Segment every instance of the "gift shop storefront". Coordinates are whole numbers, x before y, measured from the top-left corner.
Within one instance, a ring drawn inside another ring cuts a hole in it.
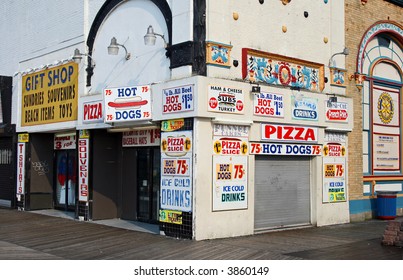
[[[77,117],[78,85],[78,69],[76,63],[69,63],[21,76],[21,90],[18,107],[20,108],[19,123],[17,127],[18,134],[17,153],[17,185],[16,190],[18,208],[29,210],[52,208],[74,211],[76,207],[77,185],[77,137],[75,128]]]

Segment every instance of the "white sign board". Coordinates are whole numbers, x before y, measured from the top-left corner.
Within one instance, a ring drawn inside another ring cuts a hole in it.
[[[105,117],[103,121],[106,123],[125,122],[147,120],[151,119],[151,93],[150,86],[145,85],[143,86],[122,87],[112,88],[108,88],[104,90]]]
[[[18,143],[17,146],[17,188],[16,192],[17,196],[25,193],[25,150],[26,144],[24,143]]]
[[[89,179],[89,138],[79,138],[78,145],[78,165],[79,177],[78,181],[79,193],[79,201],[86,202],[88,202],[89,194],[89,185],[88,187]]]
[[[244,95],[242,89],[238,89],[224,86],[210,85],[208,89],[208,111],[223,113],[240,114],[244,114]]]
[[[162,114],[176,113],[190,111],[194,110],[194,85],[188,85],[186,86],[176,87],[174,88],[164,89],[162,99],[163,109]]]
[[[247,195],[248,191],[247,184],[247,156],[231,156],[215,155],[213,158],[213,211],[247,209]]]
[[[254,115],[264,116],[271,117],[279,117],[283,118],[284,116],[284,102],[283,95],[274,93],[266,93],[262,92],[254,95],[254,107],[253,111]]]
[[[192,212],[192,165],[192,131],[175,131],[173,132],[161,132],[161,180],[160,203],[160,209],[174,210],[186,212]]]
[[[152,146],[159,146],[161,141],[160,140],[160,129],[141,129],[143,130],[138,130],[123,132],[122,139],[122,146],[125,147],[131,147]]]

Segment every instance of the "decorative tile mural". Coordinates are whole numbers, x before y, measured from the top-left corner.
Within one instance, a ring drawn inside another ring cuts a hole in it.
[[[230,67],[230,55],[232,47],[233,46],[214,42],[206,42],[206,63],[208,64],[225,67]]]
[[[346,87],[345,81],[346,83],[346,77],[347,73],[346,70],[332,67],[330,67],[330,74],[331,78],[330,83],[333,87],[334,86]]]
[[[251,49],[245,48],[242,51],[242,69],[243,79],[249,80],[251,82],[260,83],[262,82],[274,85],[280,85],[292,87],[296,87],[313,91],[320,92],[324,90],[324,65],[307,61],[269,53]]]

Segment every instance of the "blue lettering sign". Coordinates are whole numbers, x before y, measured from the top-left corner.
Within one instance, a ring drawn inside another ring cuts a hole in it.
[[[179,209],[186,210],[190,210],[189,208],[191,205],[191,197],[190,190],[167,189],[166,189],[162,189],[161,192],[161,200],[160,198],[162,208],[176,209],[181,210]]]
[[[67,82],[68,80],[70,83],[71,77],[71,76],[74,72],[74,69],[72,65],[71,65],[67,67],[58,68],[50,70],[49,69],[48,76],[48,87],[62,83],[62,84]]]
[[[115,112],[115,119],[117,120],[121,120],[121,119],[125,120],[130,119],[138,119],[142,117],[140,108],[139,110],[135,110],[123,111],[122,112],[118,111]]]
[[[130,88],[120,88],[116,91],[118,91],[118,97],[127,97],[136,96],[137,87],[134,87]]]

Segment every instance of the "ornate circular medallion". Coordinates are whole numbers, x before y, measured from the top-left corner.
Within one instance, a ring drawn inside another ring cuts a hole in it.
[[[279,79],[281,84],[287,86],[285,85],[289,85],[291,78],[291,72],[288,66],[286,65],[281,65],[279,68]]]
[[[383,92],[379,97],[378,101],[378,105],[377,110],[378,108],[378,114],[381,120],[384,124],[387,124],[391,122],[393,118],[394,112],[393,100],[389,93],[385,92]]]

